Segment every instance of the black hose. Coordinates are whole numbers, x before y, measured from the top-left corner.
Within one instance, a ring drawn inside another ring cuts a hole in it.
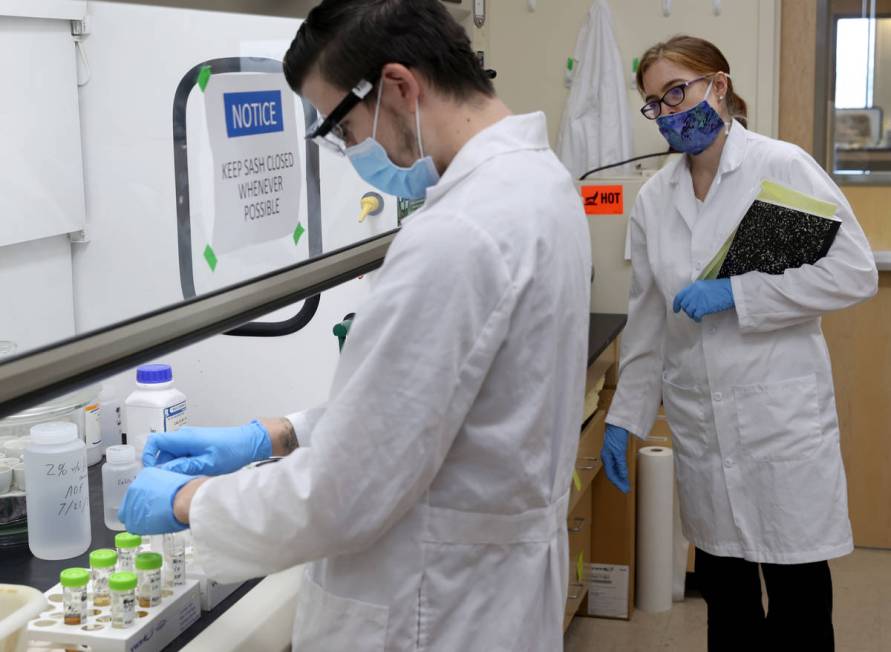
[[[605,170],[621,166],[626,164],[645,159],[665,156],[676,152],[669,150],[669,151],[638,156],[619,162],[610,164],[596,168],[585,173],[578,179],[581,181],[585,180],[590,175]]]

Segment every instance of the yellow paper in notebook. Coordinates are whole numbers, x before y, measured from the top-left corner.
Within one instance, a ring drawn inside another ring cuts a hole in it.
[[[828,218],[833,218],[838,208],[836,204],[827,202],[784,186],[766,179],[762,184],[762,188],[757,198],[758,200],[783,206],[821,217]]]

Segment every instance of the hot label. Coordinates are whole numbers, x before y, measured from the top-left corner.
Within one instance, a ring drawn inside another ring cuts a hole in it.
[[[581,193],[584,205],[586,215],[620,215],[625,213],[624,209],[623,186],[619,185],[611,185],[609,186],[581,186]]]

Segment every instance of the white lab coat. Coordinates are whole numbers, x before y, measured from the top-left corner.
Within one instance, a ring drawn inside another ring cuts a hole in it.
[[[583,409],[591,265],[587,226],[573,181],[548,147],[545,119],[541,113],[507,118],[469,140],[428,195],[425,207],[404,223],[348,336],[325,411],[294,418],[302,447],[277,464],[208,481],[197,493],[191,507],[192,532],[203,567],[219,580],[246,579],[309,561],[299,594],[293,642],[299,652],[428,650],[446,652],[462,650],[540,651],[560,649],[568,573],[567,504]]]
[[[792,564],[831,559],[853,550],[830,361],[820,322],[822,313],[845,308],[874,295],[877,288],[877,271],[868,243],[843,194],[815,161],[798,147],[755,134],[734,121],[722,155],[717,175],[701,208],[697,207],[686,157],[667,166],[643,186],[632,212],[632,280],[628,324],[624,333],[619,383],[607,421],[639,435],[649,434],[662,397],[673,434],[679,496],[684,533],[690,542],[712,555],[737,557],[757,562]],[[671,310],[675,295],[697,277],[741,219],[765,178],[837,204],[842,224],[830,253],[817,263],[775,275],[749,273],[731,279],[737,309],[706,316],[700,324]]]
[[[573,56],[575,60],[572,85],[560,127],[556,149],[558,155],[575,179],[597,167],[626,160],[632,156],[631,115],[628,104],[628,89],[620,52],[613,31],[611,10],[605,0],[596,0],[588,11],[587,19],[580,31]]]

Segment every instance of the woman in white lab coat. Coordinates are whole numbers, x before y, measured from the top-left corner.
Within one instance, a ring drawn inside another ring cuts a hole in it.
[[[646,103],[641,112],[654,121],[673,148],[687,154],[664,168],[643,187],[631,215],[632,280],[628,325],[624,334],[619,384],[607,421],[603,459],[609,478],[624,491],[629,490],[625,457],[629,432],[646,437],[662,400],[673,435],[678,488],[684,535],[695,545],[697,578],[708,607],[710,650],[833,650],[832,587],[827,560],[850,553],[853,548],[829,354],[821,330],[820,315],[864,301],[877,291],[877,271],[866,239],[843,194],[819,165],[799,147],[746,131],[744,102],[734,93],[728,62],[714,45],[698,38],[676,37],[645,52],[636,77]],[[841,227],[829,253],[816,263],[774,275],[755,272],[720,280],[695,280],[738,223],[765,178],[836,204]],[[770,601],[766,617],[762,609],[759,565]]]

